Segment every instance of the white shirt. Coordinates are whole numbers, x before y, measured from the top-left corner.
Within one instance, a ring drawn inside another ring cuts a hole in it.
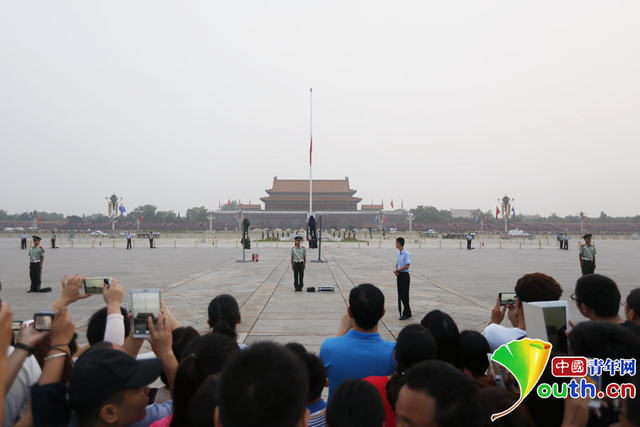
[[[482,334],[487,340],[492,352],[494,351],[502,345],[521,338],[527,335],[527,331],[513,327],[507,327],[497,324],[492,323],[483,330]]]
[[[30,395],[30,387],[37,382],[41,374],[41,369],[37,361],[34,356],[29,356],[24,362],[11,387],[6,394],[5,403],[3,426],[14,426],[15,422],[24,415]],[[11,355],[15,348],[11,345],[8,350],[8,355]]]

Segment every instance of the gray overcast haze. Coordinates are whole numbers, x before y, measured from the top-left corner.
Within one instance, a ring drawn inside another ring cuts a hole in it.
[[[308,178],[309,138],[309,87],[313,87],[314,178],[335,179],[347,176],[363,202],[404,204],[406,209],[421,204],[447,208],[495,209],[496,199],[506,193],[515,198],[516,212],[567,215],[584,210],[588,216],[640,214],[637,166],[640,154],[640,3],[636,0],[604,1],[315,1],[79,1],[1,1],[0,10],[0,208],[12,213],[36,209],[72,214],[106,212],[105,196],[114,192],[124,197],[126,209],[151,202],[163,210],[183,211],[198,204],[214,208],[230,199],[257,202],[276,175],[282,178]]]

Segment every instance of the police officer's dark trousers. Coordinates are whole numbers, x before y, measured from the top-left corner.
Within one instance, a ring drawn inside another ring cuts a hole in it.
[[[304,278],[304,262],[294,262],[293,264],[294,286],[296,290],[302,290],[304,286],[303,280]]]
[[[132,249],[132,244],[131,239],[127,239],[127,244],[126,249]]]
[[[583,261],[581,269],[582,271],[582,275],[593,274],[595,269],[595,263],[592,261]]]
[[[153,248],[153,239],[149,239],[150,248]]]
[[[409,303],[410,274],[406,272],[400,272],[397,277],[398,306],[400,315],[406,317],[411,317],[412,315]],[[404,306],[404,311],[402,307],[402,306]]]
[[[471,250],[472,249],[471,245],[471,243],[472,245],[471,240],[468,239],[467,242],[467,250]]]
[[[25,239],[21,239],[21,249],[27,249],[27,240]]]
[[[31,285],[30,290],[33,291],[40,289],[41,283],[41,264],[39,263],[35,263],[31,262],[30,265],[30,273]]]
[[[56,239],[51,239],[51,246],[52,248],[56,248]]]

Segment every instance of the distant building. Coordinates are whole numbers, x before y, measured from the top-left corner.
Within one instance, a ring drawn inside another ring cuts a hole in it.
[[[238,209],[244,211],[258,211],[262,209],[261,205],[259,204],[244,204],[240,203],[239,205],[238,203]]]
[[[361,206],[361,210],[364,211],[380,211],[384,209],[382,204],[362,204]]]
[[[305,212],[309,210],[309,180],[280,179],[276,176],[273,181],[272,188],[265,190],[269,196],[260,199],[265,205],[265,211],[294,211]],[[314,212],[323,211],[357,211],[357,204],[363,199],[353,196],[357,191],[350,188],[348,176],[343,180],[313,180],[313,193],[312,208]]]
[[[476,209],[450,209],[451,214],[452,218],[474,218],[474,213],[478,210]]]

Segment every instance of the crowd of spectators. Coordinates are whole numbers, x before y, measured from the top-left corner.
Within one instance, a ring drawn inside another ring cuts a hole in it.
[[[32,322],[24,322],[16,332],[12,327],[12,310],[5,301],[0,305],[0,392],[5,396],[0,411],[4,426],[144,426],[291,427],[548,426],[640,426],[640,398],[604,399],[593,406],[588,398],[544,399],[532,392],[514,411],[492,422],[491,415],[508,409],[521,395],[515,379],[490,361],[490,354],[504,344],[528,336],[523,303],[559,300],[564,292],[559,283],[547,274],[533,273],[522,276],[515,285],[515,303],[505,306],[498,300],[483,331],[459,330],[454,319],[440,309],[427,313],[419,324],[407,324],[393,341],[383,339],[377,328],[385,313],[385,297],[374,284],[361,284],[351,289],[347,309],[335,337],[325,339],[317,356],[295,341],[284,345],[264,341],[249,346],[238,342],[236,327],[241,321],[240,308],[234,296],[223,294],[212,299],[207,310],[209,330],[202,334],[190,326],[182,326],[163,300],[157,319],[148,318],[150,351],[141,352],[146,339],[133,336],[131,315],[123,306],[123,289],[115,279],[103,289],[104,307],[92,315],[85,330],[88,344],[80,346],[68,306],[88,296],[80,292],[84,278],[76,275],[62,280],[60,297],[50,306],[54,314],[49,331],[37,330]],[[585,320],[568,328],[566,348],[553,348],[552,356],[565,355],[604,359],[637,359],[640,355],[640,289],[633,290],[621,305],[621,295],[614,280],[594,273],[577,279],[571,299]],[[613,381],[638,385],[638,376],[616,377],[602,375],[603,386]],[[560,385],[568,379],[552,376],[549,363],[540,381]],[[624,318],[618,313],[624,304]]]

